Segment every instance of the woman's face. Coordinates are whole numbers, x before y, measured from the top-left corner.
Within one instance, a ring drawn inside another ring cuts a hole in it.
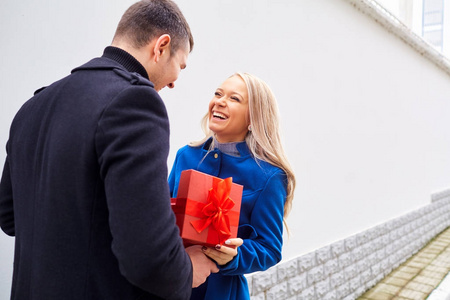
[[[216,134],[216,138],[220,143],[236,142],[243,141],[248,131],[249,119],[248,94],[246,85],[242,78],[238,76],[232,76],[223,82],[221,86],[216,89],[214,96],[209,105],[209,129]]]

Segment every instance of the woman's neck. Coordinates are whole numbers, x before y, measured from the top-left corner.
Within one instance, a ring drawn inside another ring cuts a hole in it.
[[[240,154],[236,146],[237,146],[237,144],[244,142],[242,141],[238,142],[220,143],[214,136],[214,142],[215,148],[216,148],[222,152],[229,155],[238,157],[241,155]]]

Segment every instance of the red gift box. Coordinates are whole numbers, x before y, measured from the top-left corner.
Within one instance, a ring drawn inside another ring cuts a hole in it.
[[[238,184],[232,183],[232,178],[221,179],[195,170],[186,170],[181,172],[177,197],[171,199],[172,208],[176,216],[177,225],[180,230],[180,234],[183,239],[185,246],[193,244],[202,245],[213,247],[218,244],[223,244],[228,238],[236,238],[238,228],[243,186]]]

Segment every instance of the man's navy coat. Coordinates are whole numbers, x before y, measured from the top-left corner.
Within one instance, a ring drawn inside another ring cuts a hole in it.
[[[167,177],[167,157],[169,149],[169,122],[164,104],[148,78],[144,68],[131,56],[118,48],[108,47],[103,55],[72,71],[72,74],[36,93],[19,111],[13,121],[7,146],[7,156],[0,186],[0,226],[7,234],[15,237],[15,248],[12,299],[77,299],[175,299],[189,298],[192,282],[192,264],[182,245],[170,205]]]

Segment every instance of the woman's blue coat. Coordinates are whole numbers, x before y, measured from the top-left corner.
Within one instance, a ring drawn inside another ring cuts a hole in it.
[[[238,236],[244,240],[244,244],[238,248],[238,255],[230,262],[224,266],[220,266],[220,273],[212,274],[204,284],[198,288],[193,290],[192,299],[249,299],[249,294],[247,282],[243,274],[266,270],[281,260],[284,205],[286,197],[287,178],[284,172],[279,168],[262,161],[256,161],[250,153],[245,142],[237,144],[237,148],[240,153],[240,157],[231,156],[214,149],[208,153],[208,149],[212,139],[209,139],[206,143],[198,147],[185,146],[178,150],[169,178],[170,189],[172,197],[176,197],[180,175],[183,170],[194,169],[221,178],[232,177],[233,182],[244,186],[241,208]]]

